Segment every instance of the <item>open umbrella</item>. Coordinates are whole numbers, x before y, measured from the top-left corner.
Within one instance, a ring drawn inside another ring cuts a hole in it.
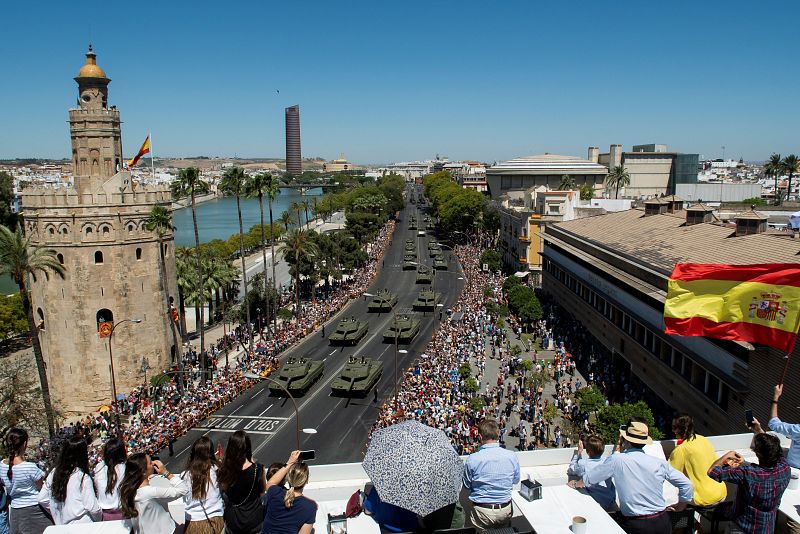
[[[416,421],[407,421],[376,431],[373,435],[362,465],[377,490],[381,500],[424,516],[457,501],[462,483],[463,462],[453,448],[448,438],[442,431],[422,424]]]
[[[111,410],[111,407],[107,405],[102,405],[98,408],[98,412],[105,413],[103,412],[107,412]]]

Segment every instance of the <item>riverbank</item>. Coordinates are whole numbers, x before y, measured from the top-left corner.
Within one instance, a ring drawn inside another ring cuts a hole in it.
[[[196,205],[220,198],[224,195],[216,193],[209,193],[195,197],[195,203]],[[172,205],[172,209],[176,210],[192,206],[191,205],[191,197],[187,197],[176,201],[173,201]]]

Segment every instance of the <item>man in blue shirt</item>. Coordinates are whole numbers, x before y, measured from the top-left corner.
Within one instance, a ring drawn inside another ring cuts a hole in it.
[[[667,461],[645,454],[643,450],[644,445],[652,443],[647,425],[640,422],[632,422],[620,429],[620,454],[613,454],[582,477],[585,485],[592,486],[613,477],[619,500],[621,514],[620,525],[628,534],[671,534],[672,529],[663,494],[663,481],[668,481],[679,489],[679,502],[668,509],[681,512],[692,500],[694,496],[693,486],[687,477],[672,467]]]
[[[520,481],[520,466],[515,454],[499,446],[499,426],[496,420],[488,418],[479,422],[478,431],[481,444],[480,449],[467,457],[463,478],[463,487],[470,492],[465,505],[466,524],[480,530],[509,527],[512,515],[511,496],[513,485]]]
[[[577,450],[568,468],[568,474],[582,478],[588,472],[605,461],[602,457],[604,450],[604,443],[601,437],[597,435],[591,435],[585,438],[585,447],[589,458],[582,458],[584,440],[579,440]],[[594,485],[589,486],[578,480],[570,481],[569,486],[575,488],[584,488],[589,495],[608,512],[616,511],[616,490],[611,477]]]
[[[786,460],[790,467],[800,469],[800,424],[793,424],[782,422],[778,416],[778,402],[782,394],[783,384],[775,385],[773,400],[771,406],[771,413],[768,425],[769,429],[785,436],[792,441],[787,454]]]

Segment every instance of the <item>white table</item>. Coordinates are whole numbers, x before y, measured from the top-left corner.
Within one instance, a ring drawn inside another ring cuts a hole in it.
[[[593,498],[567,486],[542,487],[542,499],[529,502],[515,490],[512,495],[512,500],[514,505],[522,514],[538,534],[570,534],[573,516],[581,516],[587,519],[587,534],[625,534],[617,524]]]
[[[44,534],[130,534],[131,528],[131,523],[127,520],[122,520],[118,521],[111,521],[91,523],[85,523],[54,526],[49,526],[44,530]]]
[[[346,508],[347,500],[338,500],[334,501],[322,501],[317,503],[318,507],[314,525],[314,530],[315,534],[327,534],[328,530],[328,514],[336,515],[343,514]],[[347,519],[347,534],[380,534],[380,527],[371,517],[362,512],[357,517]]]

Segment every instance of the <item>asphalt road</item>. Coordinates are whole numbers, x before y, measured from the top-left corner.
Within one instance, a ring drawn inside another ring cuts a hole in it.
[[[368,313],[366,298],[353,301],[325,325],[326,336],[334,331],[339,318],[352,316],[369,321],[369,333],[354,347],[331,346],[318,330],[298,345],[284,353],[282,361],[291,356],[304,356],[325,361],[325,373],[303,396],[297,397],[300,427],[317,430],[315,434],[300,433],[300,449],[316,449],[316,464],[361,461],[368,432],[377,417],[379,406],[393,395],[396,378],[394,344],[384,342],[382,334],[392,319],[392,313]],[[285,460],[289,452],[297,447],[297,423],[291,399],[271,396],[266,381],[249,390],[211,416],[174,444],[175,457],[161,456],[171,470],[178,471],[184,468],[192,442],[202,435],[208,435],[216,443],[221,440],[224,449],[229,434],[239,429],[247,431],[252,440],[254,457],[266,464]],[[416,272],[401,270],[405,240],[412,237],[418,241],[418,262],[433,265],[426,246],[431,236],[417,237],[417,231],[408,231],[408,216],[416,212],[420,221],[425,214],[414,204],[409,204],[402,213],[392,242],[384,258],[384,266],[368,292],[373,293],[382,288],[388,288],[399,296],[394,311],[410,311],[419,290],[429,286],[416,283]],[[372,391],[364,398],[331,397],[330,384],[351,355],[376,357],[384,362],[383,374],[377,385],[379,402],[375,404]],[[453,305],[464,283],[460,266],[451,251],[445,250],[445,256],[448,261],[448,271],[438,271],[435,277],[435,290],[442,293],[443,311]],[[421,322],[419,334],[408,344],[399,344],[407,353],[398,355],[399,375],[413,363],[430,339],[439,314],[415,312]]]

